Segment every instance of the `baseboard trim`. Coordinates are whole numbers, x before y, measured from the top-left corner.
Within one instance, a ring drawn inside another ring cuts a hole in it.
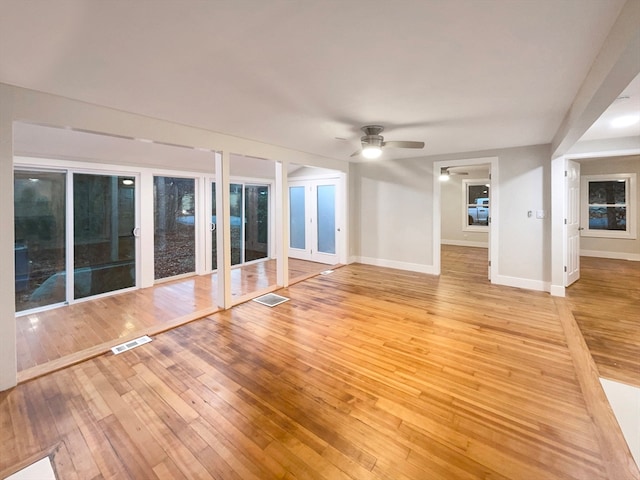
[[[488,248],[488,242],[480,242],[460,240],[446,240],[441,240],[441,245],[449,245],[454,246],[471,247],[484,248]]]
[[[390,268],[392,268],[409,271],[434,275],[435,270],[433,265],[426,265],[407,262],[403,262],[369,257],[353,257],[356,262],[369,265]]]
[[[600,251],[594,250],[580,250],[580,256],[590,257],[594,257],[612,259],[616,259],[632,261],[640,261],[640,254],[627,253],[623,252]]]
[[[508,286],[531,290],[549,292],[551,287],[550,283],[548,282],[541,281],[501,275],[492,276],[492,283],[499,285]]]

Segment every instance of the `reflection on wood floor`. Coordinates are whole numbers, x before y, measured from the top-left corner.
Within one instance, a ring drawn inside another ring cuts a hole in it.
[[[152,287],[91,300],[42,312],[17,317],[17,349],[19,377],[21,381],[76,361],[105,351],[112,346],[142,335],[151,335],[216,311],[217,286],[216,275],[193,276],[160,284]],[[263,261],[232,269],[231,276],[233,297],[238,298],[276,285],[276,260]],[[327,265],[293,259],[289,259],[289,280],[294,282],[327,269]]]
[[[581,257],[581,277],[577,282],[568,288],[566,294],[571,306],[572,311],[602,377],[640,387],[640,262],[612,259]]]
[[[604,433],[588,408],[588,390],[583,391],[554,298],[548,294],[470,281],[469,272],[436,276],[355,264],[278,291],[292,300],[270,309],[251,301],[155,336],[152,342],[116,356],[103,355],[23,384],[0,395],[1,474],[39,453],[54,451],[53,461],[61,478],[102,479],[233,479],[420,480],[483,479],[608,480],[639,477],[629,464],[609,460]],[[469,253],[459,252],[460,262]]]

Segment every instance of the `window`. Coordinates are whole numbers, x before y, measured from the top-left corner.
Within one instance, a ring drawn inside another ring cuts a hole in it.
[[[463,204],[464,205],[463,218],[465,218],[463,230],[488,231],[490,212],[489,197],[490,188],[488,180],[463,180],[463,193],[464,197]]]
[[[581,187],[582,199],[581,226],[585,229],[581,232],[583,236],[614,238],[636,238],[635,213],[634,209],[636,194],[635,190],[636,181],[635,174],[612,174],[610,175],[586,175],[582,177]]]

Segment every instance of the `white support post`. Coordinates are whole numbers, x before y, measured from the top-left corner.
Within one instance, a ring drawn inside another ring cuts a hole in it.
[[[275,217],[276,239],[276,249],[277,285],[284,288],[288,287],[289,283],[288,251],[289,239],[289,208],[287,171],[286,164],[277,160],[275,163],[275,204],[276,208]]]
[[[231,283],[231,250],[230,211],[230,155],[228,151],[224,151],[222,154],[216,153],[215,165],[216,169],[216,230],[217,252],[217,276],[218,288],[217,303],[220,308],[227,309],[232,306]]]
[[[15,250],[14,239],[13,158],[13,134],[12,109],[9,103],[9,95],[0,84],[0,93],[2,97],[2,107],[0,111],[0,206],[0,223],[3,227],[0,231],[0,284],[0,392],[17,385],[16,319],[15,314]]]

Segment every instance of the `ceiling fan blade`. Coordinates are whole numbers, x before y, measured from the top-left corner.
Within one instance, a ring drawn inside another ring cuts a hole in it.
[[[412,148],[419,149],[424,148],[425,144],[424,142],[412,141],[387,141],[383,142],[383,146],[395,148]]]
[[[363,152],[362,151],[361,149],[357,151],[350,155],[350,157],[354,157],[359,155]]]

